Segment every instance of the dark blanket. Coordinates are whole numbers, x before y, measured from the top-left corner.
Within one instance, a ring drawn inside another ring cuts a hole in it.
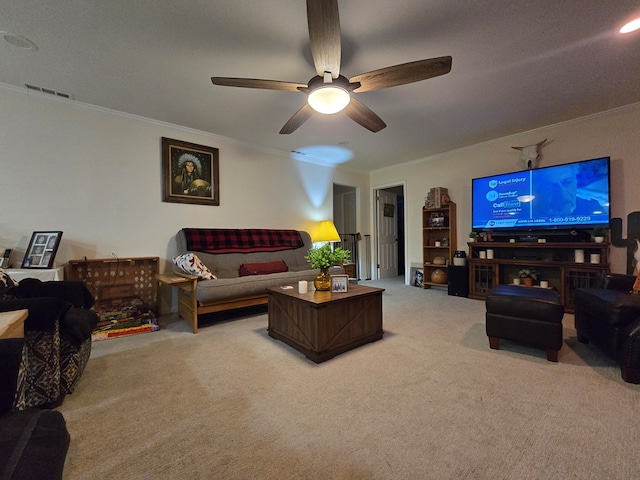
[[[21,281],[17,287],[12,288],[9,292],[13,298],[0,302],[0,311],[5,311],[21,309],[29,309],[29,315],[25,322],[25,330],[51,332],[55,331],[55,322],[59,320],[60,328],[60,334],[66,337],[72,344],[79,344],[89,338],[98,321],[97,315],[90,308],[94,303],[94,299],[87,287],[82,281],[57,281],[43,282],[37,279],[28,278]]]
[[[32,278],[28,278],[19,282],[18,286],[13,288],[10,292],[17,297],[24,298],[53,297],[70,302],[73,306],[81,308],[91,308],[94,303],[94,298],[84,282],[67,280],[63,281],[49,281],[43,282],[38,279]]]
[[[193,228],[184,228],[187,245],[187,250],[192,251],[218,254],[219,253],[243,253],[269,251],[277,251],[300,248],[305,245],[298,230],[262,229],[215,229]]]

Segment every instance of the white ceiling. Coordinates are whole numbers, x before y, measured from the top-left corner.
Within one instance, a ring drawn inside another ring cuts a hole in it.
[[[84,0],[80,1],[0,0],[0,30],[27,37],[37,45],[37,51],[23,50],[0,39],[0,82],[13,85],[31,84],[71,94],[75,100],[225,136],[283,152],[298,151],[317,145],[344,146],[354,155],[345,165],[355,169],[369,171],[640,101],[640,33],[623,36],[616,33],[622,23],[640,14],[638,0],[393,0],[339,0],[342,35],[342,73],[347,77],[379,68],[420,59],[449,55],[454,59],[450,74],[416,83],[358,95],[358,99],[379,115],[389,126],[374,135],[343,115],[315,116],[290,135],[277,134],[283,125],[307,100],[303,93],[213,86],[210,76],[248,77],[307,83],[315,73],[309,50],[305,0],[173,0]]]

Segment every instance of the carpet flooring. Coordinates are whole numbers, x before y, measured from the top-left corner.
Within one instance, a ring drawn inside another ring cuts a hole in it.
[[[58,408],[66,418],[72,439],[65,467],[65,479],[443,479],[575,479],[640,479],[640,386],[624,383],[614,362],[594,348],[576,342],[572,315],[564,315],[564,344],[557,363],[547,362],[545,351],[504,341],[500,350],[490,350],[484,328],[484,302],[450,296],[442,289],[421,290],[396,279],[361,283],[383,287],[384,338],[317,365],[292,348],[266,335],[267,311],[258,309],[202,319],[199,334],[193,335],[185,321],[173,316],[159,318],[162,329],[152,335],[131,336],[93,344],[92,356],[75,392]]]

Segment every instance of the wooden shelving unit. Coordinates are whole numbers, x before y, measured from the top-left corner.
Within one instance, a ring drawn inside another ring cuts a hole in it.
[[[447,282],[442,283],[438,283],[431,281],[432,273],[438,269],[442,270],[446,276],[447,269],[447,265],[451,264],[454,252],[457,246],[456,227],[456,203],[450,202],[448,206],[440,208],[431,208],[423,207],[422,220],[423,277],[423,288],[440,287],[447,287]],[[445,259],[445,264],[438,265],[433,263],[437,256]],[[441,243],[436,247],[436,242]]]
[[[521,268],[533,267],[539,272],[539,279],[548,281],[549,287],[557,290],[560,294],[562,302],[567,312],[574,312],[573,296],[576,289],[594,287],[598,286],[603,276],[610,271],[608,256],[609,243],[579,242],[555,242],[551,243],[519,242],[514,243],[502,242],[469,242],[469,298],[484,299],[487,293],[493,286],[501,284],[511,284]],[[584,263],[575,263],[575,249],[584,250]],[[480,252],[493,249],[494,259],[480,258]],[[590,263],[590,254],[600,254],[600,263]]]

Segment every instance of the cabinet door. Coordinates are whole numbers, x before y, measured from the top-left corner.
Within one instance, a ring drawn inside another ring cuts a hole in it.
[[[497,268],[497,264],[493,263],[481,263],[470,261],[470,296],[485,296],[492,287],[496,285],[498,280],[496,268]]]
[[[603,270],[583,269],[574,267],[570,267],[565,269],[564,279],[565,277],[563,296],[565,306],[572,310],[574,306],[574,299],[575,291],[579,288],[596,288],[601,285],[603,277],[608,271]]]

